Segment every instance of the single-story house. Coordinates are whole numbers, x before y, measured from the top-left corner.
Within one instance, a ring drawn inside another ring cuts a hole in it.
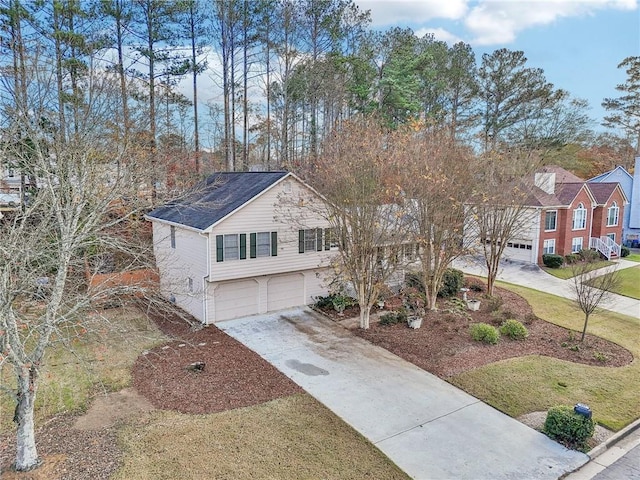
[[[615,182],[619,183],[629,201],[629,203],[624,210],[624,214],[622,218],[622,243],[628,246],[633,246],[637,247],[640,243],[640,156],[635,158],[635,163],[633,175],[627,171],[624,167],[619,166],[609,171],[603,173],[589,180],[589,184],[596,183],[604,183]]]
[[[233,318],[313,303],[315,296],[328,294],[327,284],[332,270],[330,264],[337,249],[322,213],[324,202],[319,194],[291,172],[231,172],[213,174],[184,198],[157,208],[145,216],[153,225],[154,252],[160,275],[160,286],[164,296],[206,324]]]

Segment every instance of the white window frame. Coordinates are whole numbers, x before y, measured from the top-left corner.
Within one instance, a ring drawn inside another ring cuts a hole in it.
[[[582,230],[586,229],[587,211],[583,203],[579,203],[577,208],[573,212],[573,221],[572,230]]]
[[[317,252],[317,229],[304,229],[304,252]]]
[[[238,234],[224,234],[223,237],[223,261],[232,261],[240,259],[240,243]],[[235,238],[235,246],[231,244]],[[235,251],[236,255],[234,257],[233,252]]]
[[[555,254],[555,239],[545,239],[543,242],[543,254]]]
[[[256,257],[271,257],[271,232],[256,232]],[[266,236],[266,243],[264,240]],[[260,241],[262,237],[262,242]]]
[[[549,210],[545,211],[545,231],[556,231],[557,227],[557,210]],[[547,227],[547,216],[553,213],[553,228],[549,229]]]
[[[619,221],[619,208],[618,203],[614,201],[612,205],[608,208],[607,213],[607,226],[617,226]]]
[[[573,237],[572,240],[572,253],[577,253],[583,250],[583,244],[584,240],[582,236],[578,237]]]

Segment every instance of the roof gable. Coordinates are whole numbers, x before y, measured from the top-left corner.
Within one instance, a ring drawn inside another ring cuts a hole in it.
[[[217,223],[255,198],[291,174],[285,171],[278,172],[230,172],[214,173],[204,181],[195,186],[191,193],[185,197],[157,208],[146,216],[150,219],[154,219],[185,226],[203,231]]]
[[[624,192],[619,183],[611,183],[613,182],[604,183],[598,182],[588,183],[589,188],[591,191],[598,205],[606,205],[613,194],[618,189],[624,202],[626,202],[626,196]]]
[[[622,166],[617,166],[613,169],[608,171],[594,177],[588,180],[588,182],[607,182],[609,177],[617,173],[625,175],[629,177],[629,178],[633,178],[631,174]]]

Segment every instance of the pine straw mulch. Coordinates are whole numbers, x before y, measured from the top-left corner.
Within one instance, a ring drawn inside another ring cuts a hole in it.
[[[301,388],[261,357],[214,326],[210,326],[194,330],[181,318],[169,312],[156,311],[150,312],[151,317],[160,329],[175,340],[144,353],[138,359],[133,369],[133,384],[138,393],[145,396],[156,408],[194,414],[211,413],[259,404],[278,398],[301,392]],[[188,368],[192,363],[204,363],[204,369],[193,371]]]
[[[465,311],[467,317],[447,312],[446,300],[438,299],[438,312],[428,311],[420,328],[415,330],[408,328],[406,324],[379,325],[377,319],[372,319],[370,329],[351,328],[353,333],[444,379],[484,365],[508,358],[530,355],[543,355],[582,364],[612,367],[617,367],[630,364],[634,357],[628,350],[614,343],[587,333],[584,342],[579,342],[580,334],[537,318],[526,300],[515,293],[496,287],[495,296],[502,298],[502,307],[492,312],[490,306],[491,301],[480,297],[481,307],[479,311]],[[507,318],[515,318],[525,325],[529,333],[525,340],[519,341],[502,336],[497,345],[490,345],[475,341],[470,337],[469,328],[471,323],[482,322],[498,326]]]

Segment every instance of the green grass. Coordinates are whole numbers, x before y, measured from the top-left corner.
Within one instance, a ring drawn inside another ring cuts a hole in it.
[[[616,273],[618,280],[617,284],[612,291],[615,293],[632,298],[640,299],[640,266],[618,270]]]
[[[579,402],[588,404],[594,413],[594,419],[602,425],[613,430],[618,430],[640,417],[640,403],[637,398],[640,387],[640,341],[640,319],[611,312],[601,312],[591,316],[587,332],[610,340],[628,349],[634,356],[633,362],[627,366],[615,368],[589,366],[541,356],[527,356],[497,362],[453,377],[450,382],[513,417],[535,411],[544,411],[552,406],[561,404],[572,405]],[[537,316],[551,322],[577,331],[581,330],[584,320],[583,314],[576,309],[571,301],[531,289],[500,283],[504,287],[514,291],[528,300]]]
[[[124,450],[124,462],[114,478],[131,480],[144,479],[201,479],[205,478],[228,479],[242,478],[251,479],[361,479],[405,479],[409,478],[376,448],[331,412],[307,394],[298,394],[255,406],[206,415],[190,415],[157,411],[124,428],[120,433],[119,440]]]
[[[542,267],[543,270],[551,275],[561,279],[568,279],[573,278],[574,274],[570,265],[566,265],[557,269],[546,267]],[[611,261],[599,261],[597,262],[590,263],[582,273],[585,273],[597,269],[606,267],[615,263]]]
[[[640,254],[636,253],[632,253],[626,257],[624,257],[624,260],[627,260],[636,262],[640,262]]]

